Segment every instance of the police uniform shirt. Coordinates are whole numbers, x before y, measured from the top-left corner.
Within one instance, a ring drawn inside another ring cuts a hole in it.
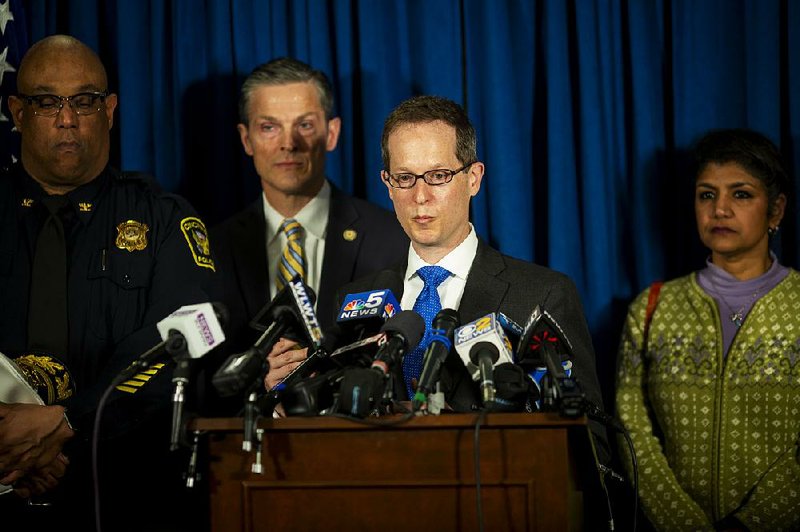
[[[80,425],[82,415],[89,423],[99,398],[114,377],[141,354],[161,340],[155,324],[180,306],[209,300],[200,288],[215,271],[205,228],[188,203],[180,197],[163,192],[151,178],[140,174],[121,173],[108,167],[94,180],[67,193],[69,205],[62,217],[67,245],[68,280],[69,352],[65,357],[77,391],[63,403],[71,411],[71,420]],[[38,233],[47,213],[40,202],[45,192],[18,164],[0,174],[0,351],[12,358],[27,353],[27,316],[32,260]],[[169,396],[170,376],[156,369],[118,388],[110,402],[127,397],[127,401],[116,401],[122,411],[107,415],[104,432],[125,431],[128,424],[147,416],[149,409],[159,409]]]

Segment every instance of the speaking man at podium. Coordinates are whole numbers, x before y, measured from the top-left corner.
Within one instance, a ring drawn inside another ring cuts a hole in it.
[[[573,344],[573,376],[582,386],[587,399],[597,405],[602,405],[592,343],[575,285],[567,276],[544,267],[502,255],[479,238],[469,220],[470,201],[479,191],[485,168],[478,158],[475,130],[462,107],[446,98],[421,95],[404,101],[392,111],[385,121],[381,142],[384,169],[381,174],[398,219],[411,241],[406,259],[392,268],[400,280],[398,297],[402,308],[420,311],[429,329],[436,308],[457,309],[463,324],[492,312],[501,312],[518,323],[523,323],[537,305],[556,318]],[[460,412],[476,408],[477,388],[459,358],[451,353],[445,364],[455,383],[447,398],[451,407]],[[396,388],[398,399],[410,399],[422,368],[422,350],[418,348],[405,354],[402,365],[402,385]],[[339,309],[345,294],[386,288],[386,271],[359,279],[339,289]],[[605,429],[593,423],[592,430],[598,437],[597,455],[605,462],[609,457]],[[287,350],[281,356],[292,359],[302,359],[305,352]],[[271,359],[288,346],[278,344],[271,354]],[[267,375],[267,386],[277,381]]]

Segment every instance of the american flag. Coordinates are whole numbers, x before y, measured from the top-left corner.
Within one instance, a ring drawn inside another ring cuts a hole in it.
[[[16,93],[16,71],[21,58],[28,47],[27,31],[23,8],[21,0],[0,0],[0,167],[6,167],[19,157],[19,135],[13,131],[13,121],[7,104],[8,96]]]

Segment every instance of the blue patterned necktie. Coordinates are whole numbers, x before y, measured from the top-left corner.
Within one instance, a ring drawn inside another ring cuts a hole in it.
[[[285,287],[288,282],[298,275],[304,279],[306,275],[305,268],[305,258],[303,249],[301,244],[302,226],[295,220],[290,218],[284,220],[280,227],[280,231],[284,232],[287,238],[287,243],[284,249],[278,265],[278,269],[276,277],[276,286],[279,291]]]
[[[409,398],[413,397],[412,379],[419,379],[423,364],[423,355],[429,341],[432,321],[441,309],[441,301],[437,289],[440,284],[452,274],[447,270],[439,266],[426,266],[419,269],[417,273],[424,283],[424,287],[415,301],[413,308],[423,319],[425,323],[425,333],[422,340],[414,350],[406,354],[403,360],[403,374]]]

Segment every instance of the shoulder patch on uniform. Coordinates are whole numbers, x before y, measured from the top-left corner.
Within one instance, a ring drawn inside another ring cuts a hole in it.
[[[117,235],[115,243],[118,248],[131,252],[144,250],[147,245],[147,233],[149,230],[149,225],[133,220],[128,220],[117,225]]]
[[[195,262],[199,266],[209,268],[215,272],[215,266],[211,254],[208,233],[204,224],[198,217],[188,217],[181,220],[180,225],[182,231],[189,246]]]

